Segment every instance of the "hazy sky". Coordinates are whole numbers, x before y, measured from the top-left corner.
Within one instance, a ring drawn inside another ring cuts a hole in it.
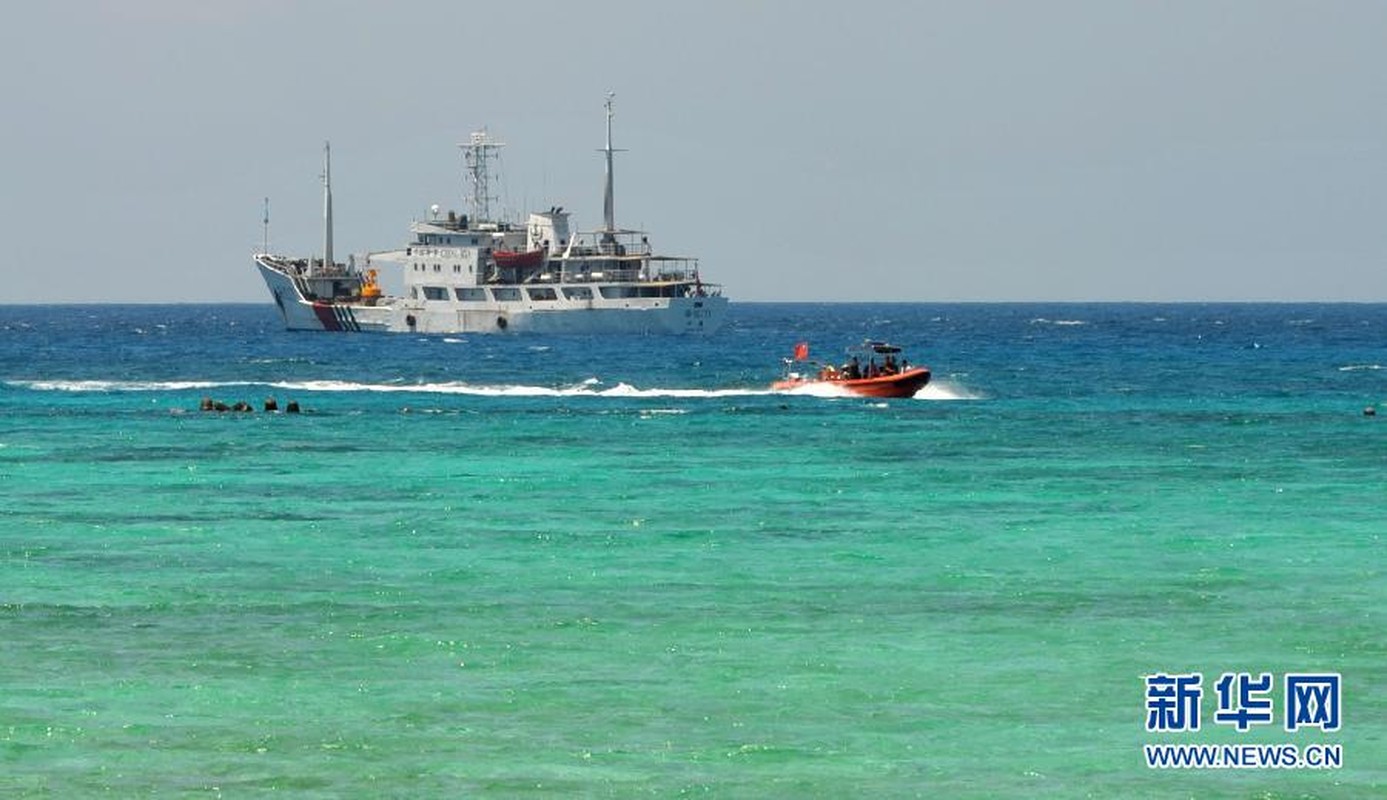
[[[322,141],[332,140],[337,253],[396,248],[431,203],[463,209],[460,142],[483,125],[508,144],[503,157],[505,204],[517,211],[563,204],[583,229],[600,224],[604,96],[616,91],[617,222],[647,229],[660,250],[701,257],[704,275],[735,300],[1387,300],[1387,3],[1198,0],[1194,2],[635,2],[333,2],[318,0],[78,0],[6,3],[0,13],[1,302],[268,301],[250,257],[262,239],[262,198],[271,198],[271,249],[298,254],[320,249]]]

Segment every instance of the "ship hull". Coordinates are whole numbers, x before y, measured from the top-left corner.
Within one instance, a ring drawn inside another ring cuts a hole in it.
[[[271,258],[259,255],[255,261],[289,330],[442,334],[520,333],[571,334],[708,334],[717,331],[726,319],[728,299],[718,296],[601,298],[601,285],[581,284],[592,297],[569,301],[563,291],[556,292],[557,299],[541,301],[422,301],[388,296],[371,303],[317,300],[306,297],[298,281]]]

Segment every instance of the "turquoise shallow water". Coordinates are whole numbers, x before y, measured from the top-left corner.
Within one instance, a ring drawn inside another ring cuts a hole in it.
[[[760,305],[736,304],[729,329],[705,340],[344,336],[283,333],[265,306],[0,307],[0,796],[373,796],[1362,797],[1387,793],[1383,548],[1387,421],[1362,412],[1387,400],[1387,305]],[[1344,724],[1339,732],[1225,729],[1162,735],[1145,732],[1144,674],[1202,671],[1208,718],[1219,672],[1341,672]],[[829,354],[868,335],[893,338],[935,369],[936,383],[915,400],[873,401],[765,392],[794,340]],[[1150,742],[1342,743],[1340,770],[1148,770],[1140,747]],[[298,399],[307,414],[200,414],[199,398],[259,401]]]

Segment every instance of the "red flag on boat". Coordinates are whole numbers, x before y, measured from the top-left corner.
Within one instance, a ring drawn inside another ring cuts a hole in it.
[[[803,361],[808,359],[809,353],[809,348],[807,342],[800,342],[795,345],[794,352],[794,359],[797,361]]]

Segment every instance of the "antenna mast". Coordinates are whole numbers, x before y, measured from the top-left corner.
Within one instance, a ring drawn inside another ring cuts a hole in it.
[[[494,221],[491,212],[491,202],[499,199],[491,194],[490,185],[492,177],[490,167],[490,162],[498,157],[497,151],[506,145],[491,138],[484,128],[483,130],[471,133],[469,142],[457,145],[463,149],[469,182],[473,185],[469,206],[474,221]]]
[[[324,268],[329,268],[334,264],[333,249],[333,227],[330,164],[330,142],[325,141],[324,152],[324,168],[322,176],[324,191],[324,253],[323,264]]]
[[[262,254],[269,254],[268,239],[268,235],[270,219],[269,207],[270,203],[269,198],[265,196],[264,201],[263,224],[263,233]]]
[[[614,115],[613,106],[614,92],[608,92],[605,104],[606,112],[606,146],[601,152],[605,153],[606,166],[603,203],[604,213],[604,233],[608,234],[605,238],[610,241],[615,230],[614,213],[613,166],[613,152],[621,152],[612,147],[612,120]]]

